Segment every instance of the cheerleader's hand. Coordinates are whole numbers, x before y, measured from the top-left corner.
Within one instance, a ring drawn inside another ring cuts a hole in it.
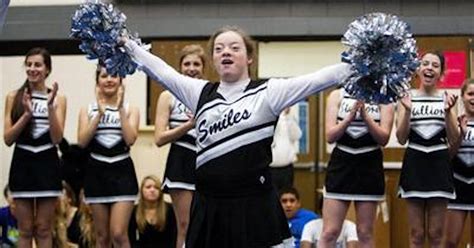
[[[22,103],[24,109],[24,113],[28,115],[29,116],[31,116],[33,112],[31,97],[31,94],[30,94],[28,89],[23,90]]]
[[[359,103],[361,104],[359,110],[359,112],[361,116],[364,119],[362,120],[366,120],[368,117],[368,115],[365,107],[365,103],[363,102]]]
[[[54,107],[55,98],[56,98],[58,90],[58,83],[56,82],[54,82],[52,86],[53,86],[51,90],[48,94],[48,107],[50,108]]]
[[[354,102],[354,103],[350,111],[348,116],[346,117],[350,119],[348,120],[351,121],[355,119],[357,114],[358,111],[359,113],[362,103],[363,105],[363,102],[358,100],[359,101]]]
[[[458,117],[458,125],[460,129],[461,132],[461,136],[464,137],[467,132],[468,120],[467,116],[464,114]]]
[[[407,94],[401,98],[400,101],[401,105],[409,112],[410,112],[412,107],[411,100],[411,95],[409,94]]]
[[[195,123],[195,119],[193,114],[190,112],[186,112],[187,117],[189,118],[187,122],[185,123],[188,125],[192,127],[194,127]]]
[[[101,116],[105,113],[106,107],[105,101],[102,96],[99,86],[96,86],[95,92],[97,105],[98,109],[99,116]]]
[[[456,104],[458,97],[458,96],[447,92],[446,90],[444,93],[444,105],[445,113],[448,113]]]
[[[120,36],[117,40],[117,45],[120,46],[124,46],[124,45],[129,39],[125,34],[124,36]]]
[[[120,109],[123,107],[124,100],[124,96],[125,88],[123,84],[119,86],[117,94],[117,108]]]

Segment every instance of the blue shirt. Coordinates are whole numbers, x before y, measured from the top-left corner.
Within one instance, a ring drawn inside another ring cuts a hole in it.
[[[311,211],[304,209],[299,209],[293,217],[288,220],[289,227],[292,235],[295,241],[295,247],[298,248],[300,247],[300,242],[303,230],[305,224],[312,220],[320,218],[317,214]]]
[[[16,247],[18,240],[19,234],[17,226],[17,221],[15,217],[11,214],[10,207],[6,206],[8,207],[4,207],[0,208],[0,220],[1,234],[0,241],[1,239],[1,244],[6,245],[13,247]]]

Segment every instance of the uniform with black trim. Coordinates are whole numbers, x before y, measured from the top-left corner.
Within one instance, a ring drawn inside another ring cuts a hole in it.
[[[168,155],[162,188],[167,194],[170,189],[190,190],[195,191],[195,174],[196,152],[196,145],[195,141],[196,137],[196,132],[194,128],[189,130],[186,134],[179,138],[171,144]],[[190,112],[183,103],[171,94],[171,105],[172,105],[169,122],[170,129],[176,128],[189,120],[188,112]]]
[[[410,132],[408,138],[409,142],[405,152],[400,178],[398,195],[402,198],[433,198],[437,197],[442,198],[454,199],[455,195],[449,158],[445,120],[444,100],[442,95],[430,96],[424,96],[418,95],[413,91],[411,102]]]
[[[344,133],[338,141],[331,155],[328,165],[324,191],[325,198],[349,201],[379,201],[384,199],[384,187],[383,154],[380,146],[373,138],[359,112],[357,112],[356,116],[346,129]],[[341,88],[341,99],[337,119],[341,121],[349,115],[354,104],[357,100],[352,97]],[[380,106],[371,104],[365,104],[365,109],[367,113],[376,123],[380,123]]]
[[[90,156],[85,170],[84,183],[84,191],[86,203],[111,203],[123,201],[135,201],[138,193],[138,184],[133,162],[130,156],[130,148],[123,139],[121,125],[120,114],[118,109],[107,106],[103,115],[100,120],[95,134],[88,146]],[[95,103],[89,105],[88,111],[88,115],[90,119],[98,115],[98,105]]]
[[[474,121],[469,121],[467,131],[463,138],[457,154],[452,161],[454,183],[456,195],[456,199],[451,200],[448,204],[448,209],[470,211],[474,210],[474,137]]]
[[[56,145],[53,144],[50,135],[50,129],[48,115],[48,95],[40,92],[32,92],[31,96],[32,108],[32,116],[30,121],[17,139],[13,154],[9,177],[9,186],[11,190],[11,194],[13,198],[56,197],[62,195],[62,189],[60,171],[60,163]]]

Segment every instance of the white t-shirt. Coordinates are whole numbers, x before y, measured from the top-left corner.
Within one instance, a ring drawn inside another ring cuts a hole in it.
[[[280,115],[277,123],[274,135],[272,146],[272,163],[269,165],[272,167],[281,167],[289,165],[297,160],[297,143],[302,135],[301,129],[299,127],[294,116],[290,113],[286,113],[283,111]]]
[[[323,222],[322,218],[320,219],[312,220],[305,225],[302,233],[301,242],[305,241],[313,243],[313,247],[317,247],[317,244],[322,232],[323,226]],[[348,220],[344,220],[343,226],[342,227],[341,232],[336,242],[336,248],[346,248],[346,243],[352,241],[358,241],[356,226],[354,223]]]

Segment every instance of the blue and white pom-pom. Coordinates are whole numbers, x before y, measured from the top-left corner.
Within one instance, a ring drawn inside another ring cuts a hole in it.
[[[419,64],[417,56],[417,51],[416,42],[411,33],[408,24],[402,21],[396,16],[390,14],[378,13],[371,13],[358,18],[350,24],[348,29],[342,39],[342,43],[349,47],[342,55],[342,61],[350,63],[354,73],[343,82],[345,90],[354,97],[369,103],[391,103],[404,96],[410,88],[410,81]]]
[[[126,16],[115,8],[110,4],[106,4],[97,2],[88,2],[81,4],[72,18],[71,32],[71,36],[81,40],[79,47],[86,54],[88,59],[97,59],[104,64],[108,73],[112,75],[117,75],[124,77],[128,74],[133,74],[138,66],[118,43],[120,38],[124,36],[134,40],[141,46],[141,40],[129,34],[125,24]]]

